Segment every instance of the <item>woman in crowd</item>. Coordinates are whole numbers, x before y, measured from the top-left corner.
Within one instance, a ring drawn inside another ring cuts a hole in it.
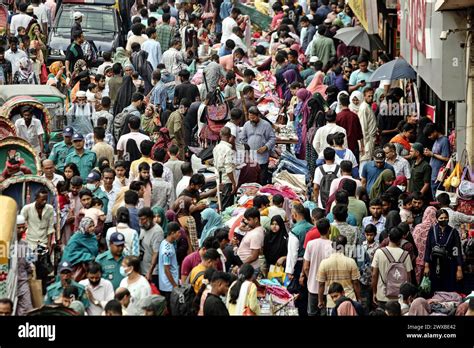
[[[280,264],[279,265],[283,264],[284,257],[286,259],[287,252],[288,238],[288,233],[283,219],[280,215],[276,215],[271,218],[270,225],[270,231],[267,231],[265,234],[263,246],[263,253],[267,266]]]
[[[211,208],[207,208],[201,212],[202,222],[204,227],[201,233],[200,242],[200,247],[202,246],[202,242],[209,237],[213,237],[216,231],[224,226],[222,220],[222,216],[215,211],[215,210]]]
[[[127,308],[128,315],[139,315],[142,311],[138,304],[143,299],[151,295],[151,286],[145,277],[140,274],[140,259],[135,256],[126,256],[123,260],[120,269],[120,274],[124,277],[120,283],[120,288],[127,288],[131,296],[129,305]]]
[[[150,136],[153,134],[154,128],[158,126],[158,127],[161,126],[160,116],[156,110],[155,106],[150,103],[146,108],[144,113],[141,118],[141,128],[146,134]]]
[[[394,175],[392,170],[386,169],[379,176],[373,185],[370,191],[370,199],[378,198],[387,191],[387,189],[391,187],[395,179],[395,175]]]
[[[310,109],[308,105],[310,98],[311,100],[312,94],[307,89],[301,88],[296,94],[298,99],[298,103],[295,109],[294,114],[294,119],[295,128],[299,138],[302,140],[295,145],[295,154],[301,159],[305,159],[306,142],[307,126],[310,115]],[[289,72],[287,71],[285,74]]]
[[[240,269],[238,279],[230,286],[227,298],[227,306],[230,315],[250,316],[259,315],[260,311],[260,306],[257,297],[257,286],[253,283],[255,270],[250,264],[244,264]]]
[[[441,209],[436,212],[437,223],[431,227],[428,233],[424,258],[425,263],[424,274],[430,278],[431,282],[431,292],[442,291],[454,291],[458,290],[458,282],[463,279],[462,262],[463,264],[461,242],[459,232],[455,229],[449,226],[449,214],[445,209]]]
[[[349,109],[353,112],[357,114],[359,114],[358,113],[360,106],[364,100],[363,94],[359,91],[355,90],[350,96],[350,102]]]
[[[39,77],[35,73],[33,69],[33,65],[31,59],[27,57],[23,57],[17,63],[19,68],[17,72],[14,74],[13,81],[14,84],[21,84],[38,85],[40,84]]]
[[[80,173],[78,168],[76,164],[74,163],[69,163],[64,166],[64,172],[63,170],[65,180],[69,188],[69,186],[71,179],[75,176],[79,176],[80,178]]]
[[[99,252],[97,239],[94,232],[96,226],[92,218],[88,217],[83,217],[79,225],[79,229],[72,235],[63,251],[62,262],[67,261],[71,263],[76,269],[89,262],[95,260]]]

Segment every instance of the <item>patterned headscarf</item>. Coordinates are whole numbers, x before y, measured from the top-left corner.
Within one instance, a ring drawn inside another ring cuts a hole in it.
[[[78,233],[87,234],[88,232],[87,233],[88,228],[92,225],[94,225],[94,221],[91,218],[87,217],[83,217],[79,225],[79,230],[77,231]]]

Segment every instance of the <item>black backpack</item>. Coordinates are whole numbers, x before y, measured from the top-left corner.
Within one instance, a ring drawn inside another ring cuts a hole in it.
[[[170,311],[172,316],[193,316],[197,315],[196,311],[193,305],[196,295],[194,291],[193,285],[201,275],[205,274],[203,270],[202,272],[198,272],[191,283],[184,284],[174,288],[173,289],[170,296]]]
[[[320,183],[320,195],[321,199],[322,207],[325,207],[329,198],[330,189],[332,181],[338,177],[337,174],[339,170],[339,165],[336,165],[336,167],[334,171],[330,171],[326,172],[323,167],[323,165],[321,165],[320,169],[323,175],[322,179]]]

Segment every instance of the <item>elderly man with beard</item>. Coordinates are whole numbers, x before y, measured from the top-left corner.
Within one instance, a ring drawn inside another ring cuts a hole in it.
[[[78,283],[85,288],[86,295],[90,302],[90,306],[86,311],[88,316],[100,316],[103,312],[106,304],[115,297],[114,288],[112,284],[109,280],[102,278],[102,268],[100,264],[96,262],[92,262],[88,264],[87,275],[87,279],[83,279]]]
[[[95,111],[93,106],[87,101],[86,92],[82,91],[78,91],[76,94],[76,100],[73,105],[69,110],[67,114],[67,120],[69,125],[73,128],[76,133],[88,134],[93,132],[93,127],[92,116]]]

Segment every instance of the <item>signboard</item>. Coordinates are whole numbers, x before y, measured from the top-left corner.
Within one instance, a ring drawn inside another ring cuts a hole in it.
[[[377,0],[349,0],[348,4],[368,34],[378,34],[378,19]]]

